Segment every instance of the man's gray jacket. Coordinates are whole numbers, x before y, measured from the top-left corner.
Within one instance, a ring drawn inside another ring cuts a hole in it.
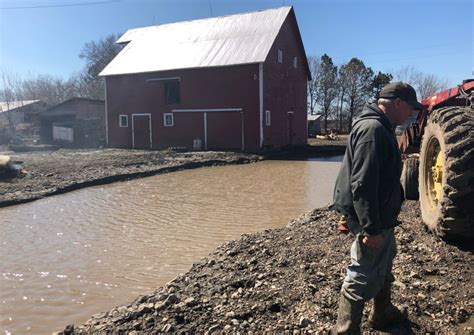
[[[397,217],[400,211],[404,196],[400,181],[402,165],[401,157],[391,123],[385,114],[374,104],[365,106],[361,115],[354,121],[342,165],[337,178],[334,191],[334,202],[330,207],[345,216],[350,230],[355,234],[362,232],[369,235],[378,235],[382,229],[387,229],[398,225]]]

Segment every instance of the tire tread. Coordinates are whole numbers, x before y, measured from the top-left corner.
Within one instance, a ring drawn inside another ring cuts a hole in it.
[[[474,140],[473,136],[474,126],[474,114],[469,107],[446,107],[432,111],[426,128],[420,151],[420,166],[425,154],[428,139],[425,138],[441,131],[442,138],[437,137],[438,141],[443,141],[445,146],[445,171],[447,175],[444,179],[443,192],[444,194],[436,213],[423,213],[425,211],[423,203],[427,201],[425,194],[427,190],[421,190],[424,184],[421,168],[419,180],[420,188],[420,198],[423,219],[428,226],[438,234],[446,238],[472,238],[474,234],[474,206],[466,206],[472,199],[474,192],[474,148]]]

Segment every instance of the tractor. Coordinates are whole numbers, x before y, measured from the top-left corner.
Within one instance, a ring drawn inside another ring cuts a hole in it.
[[[399,147],[404,157],[404,162],[401,180],[406,199],[419,200],[422,219],[429,229],[445,239],[450,240],[471,240],[474,235],[474,79],[466,80],[460,85],[433,95],[422,100],[422,104],[427,108],[417,114],[416,120],[407,127],[399,139]]]

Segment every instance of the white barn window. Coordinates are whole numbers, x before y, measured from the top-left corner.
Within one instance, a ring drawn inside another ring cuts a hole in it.
[[[174,122],[173,113],[164,113],[164,126],[166,127],[170,127],[174,126]]]
[[[119,126],[122,127],[128,127],[128,115],[119,115]]]
[[[270,126],[271,124],[271,111],[267,110],[265,112],[265,122],[266,126]]]
[[[293,57],[293,67],[296,68],[297,68],[297,57],[295,57],[297,56]]]
[[[280,48],[278,51],[278,62],[281,63],[283,62],[283,52]]]

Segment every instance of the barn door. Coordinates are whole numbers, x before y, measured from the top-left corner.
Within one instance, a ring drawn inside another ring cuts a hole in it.
[[[205,131],[205,150],[243,150],[243,114],[240,112],[212,112],[208,113],[204,113]]]
[[[293,145],[294,139],[293,141],[294,135],[294,128],[293,115],[294,115],[292,111],[290,111],[287,113],[288,117],[288,145]]]
[[[70,143],[74,142],[74,129],[70,127],[66,127],[54,125],[52,127],[52,136],[54,141],[63,141],[70,142]]]
[[[133,148],[142,149],[152,149],[152,139],[151,118],[151,114],[132,114],[132,138]]]

